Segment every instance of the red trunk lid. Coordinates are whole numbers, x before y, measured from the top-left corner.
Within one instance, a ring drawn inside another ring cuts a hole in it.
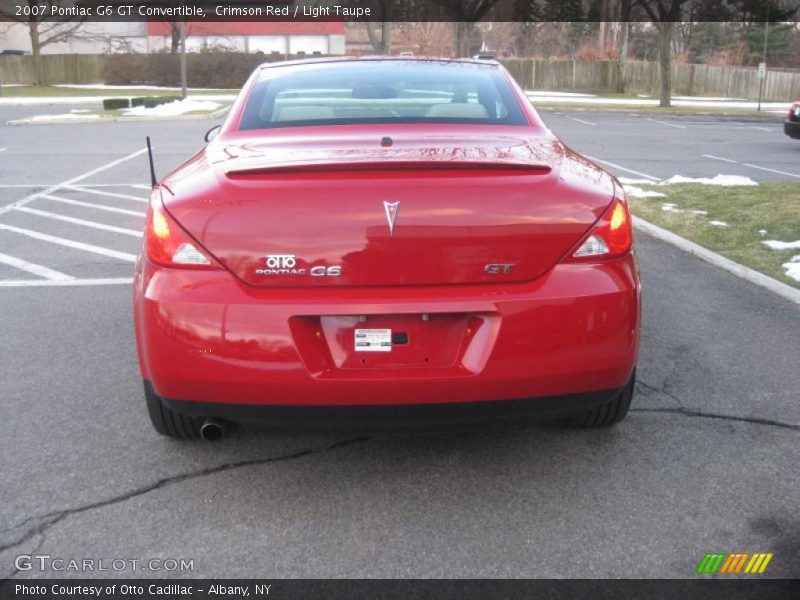
[[[337,138],[327,143],[311,137],[260,138],[233,145],[214,144],[165,180],[173,195],[165,194],[166,208],[205,248],[242,281],[255,286],[401,286],[505,282],[531,280],[548,271],[579,240],[609,204],[613,195],[613,183],[606,173],[568,151],[554,138],[529,139],[507,135],[460,137],[442,135],[425,138],[399,133],[381,146],[382,135]]]

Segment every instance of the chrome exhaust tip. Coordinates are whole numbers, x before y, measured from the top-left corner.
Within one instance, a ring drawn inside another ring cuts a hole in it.
[[[203,440],[210,442],[218,441],[224,437],[226,428],[223,422],[213,418],[206,418],[200,428],[200,435]]]

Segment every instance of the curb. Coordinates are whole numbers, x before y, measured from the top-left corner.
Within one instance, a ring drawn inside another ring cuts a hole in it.
[[[633,218],[635,228],[651,236],[666,242],[707,262],[742,279],[766,289],[796,304],[800,304],[800,290],[733,261],[684,238],[635,216]]]
[[[734,111],[721,112],[713,111],[660,109],[656,107],[650,109],[639,107],[622,107],[616,106],[602,107],[572,106],[558,105],[534,104],[534,108],[539,112],[552,112],[599,113],[605,112],[616,113],[628,113],[638,116],[647,116],[660,115],[664,117],[714,117],[723,119],[759,123],[766,121],[771,121],[776,123],[783,122],[784,118],[781,113],[773,112],[754,113],[744,110],[740,112]]]
[[[177,115],[155,116],[136,116],[126,117],[122,116],[106,117],[100,117],[92,119],[67,119],[54,117],[45,119],[38,119],[26,118],[7,121],[5,125],[14,126],[45,125],[54,124],[93,124],[113,122],[135,122],[195,120],[208,120],[215,119],[223,115],[230,109],[229,105],[208,114],[198,115]]]

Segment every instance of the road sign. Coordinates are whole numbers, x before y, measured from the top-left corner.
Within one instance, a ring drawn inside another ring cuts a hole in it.
[[[758,77],[761,79],[766,79],[767,73],[767,66],[765,62],[760,62],[758,66]]]

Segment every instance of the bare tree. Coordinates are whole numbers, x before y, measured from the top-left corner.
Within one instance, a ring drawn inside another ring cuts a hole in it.
[[[628,51],[630,27],[630,19],[632,11],[633,0],[620,0],[619,5],[619,19],[620,29],[618,43],[618,55],[617,60],[618,80],[617,91],[623,94],[626,90],[626,72]]]
[[[391,53],[392,41],[392,34],[393,18],[395,6],[395,0],[381,0],[377,3],[380,13],[380,40],[378,37],[375,30],[373,22],[367,21],[364,22],[369,41],[375,53],[387,55]]]
[[[454,56],[466,56],[469,50],[468,43],[476,22],[484,18],[493,7],[497,4],[499,0],[432,0],[437,4],[444,8],[453,21],[454,41]]]
[[[659,33],[660,91],[660,107],[671,107],[672,83],[672,47],[676,22],[681,20],[684,5],[690,0],[635,0],[645,10]]]
[[[35,84],[42,84],[41,60],[40,59],[42,48],[52,44],[64,42],[81,37],[81,29],[87,17],[78,17],[70,18],[45,16],[34,8],[38,6],[48,8],[45,12],[50,13],[50,8],[60,5],[57,0],[22,0],[22,4],[26,4],[31,9],[30,16],[17,16],[16,6],[21,2],[12,2],[8,0],[0,0],[0,16],[7,20],[21,23],[27,26],[31,43],[31,51],[34,60]]]
[[[402,22],[398,24],[398,44],[413,48],[415,53],[425,56],[443,56],[452,49],[451,30],[447,23],[432,21]]]

